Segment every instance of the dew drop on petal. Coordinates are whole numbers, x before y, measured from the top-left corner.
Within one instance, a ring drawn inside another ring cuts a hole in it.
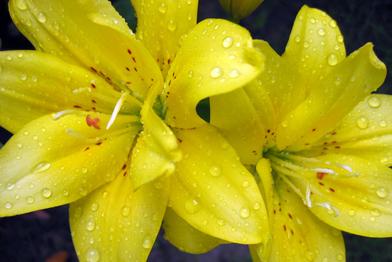
[[[47,170],[51,167],[51,164],[47,162],[42,162],[38,164],[34,167],[33,172],[38,173],[43,172]]]
[[[331,66],[333,66],[337,64],[338,62],[337,56],[334,54],[330,54],[327,59],[328,60],[328,64]]]
[[[122,216],[126,217],[129,216],[130,212],[130,208],[126,206],[124,207],[123,207],[121,212]]]
[[[324,36],[326,33],[324,29],[322,28],[321,27],[318,31],[318,33],[320,36]]]
[[[362,129],[366,129],[368,126],[368,119],[364,117],[360,117],[357,121],[357,124],[358,128]]]
[[[387,189],[380,187],[382,188],[377,189],[376,193],[379,198],[386,198],[388,194],[386,190]]]
[[[158,9],[160,13],[165,14],[167,10],[167,7],[165,3],[161,3],[161,4]]]
[[[100,256],[98,251],[95,249],[89,249],[86,254],[86,261],[89,262],[98,262],[100,260]]]
[[[199,211],[200,208],[199,203],[196,199],[190,199],[192,200],[188,200],[185,204],[185,208],[188,213],[193,214]]]
[[[225,37],[222,43],[222,46],[225,48],[230,48],[233,44],[233,38],[231,37]]]
[[[87,222],[86,226],[86,230],[91,232],[92,231],[95,229],[95,222],[91,220]]]
[[[368,105],[373,108],[377,108],[380,107],[381,103],[380,99],[377,97],[374,96],[370,97],[368,101]]]
[[[152,247],[152,242],[150,238],[148,237],[146,237],[143,241],[142,246],[144,247],[142,248],[149,249]]]
[[[26,10],[27,8],[27,6],[24,0],[18,0],[16,3],[17,8],[19,8],[21,10]]]
[[[221,77],[222,75],[222,69],[220,67],[216,67],[212,69],[210,73],[210,76],[215,79]]]
[[[47,21],[46,17],[43,13],[39,13],[38,16],[38,21],[41,23],[45,23]]]
[[[50,198],[52,195],[52,191],[50,189],[46,188],[44,188],[41,193],[44,198]]]
[[[13,203],[7,202],[4,204],[4,207],[7,209],[11,209],[13,205],[11,204]]]
[[[220,176],[221,172],[221,171],[220,167],[216,166],[211,167],[209,170],[209,174],[210,172],[211,176],[215,177]]]
[[[239,77],[240,74],[238,70],[237,69],[233,69],[233,70],[229,72],[229,77],[231,78],[235,78]]]
[[[250,215],[250,210],[247,208],[242,208],[240,211],[240,216],[243,218],[248,218]]]

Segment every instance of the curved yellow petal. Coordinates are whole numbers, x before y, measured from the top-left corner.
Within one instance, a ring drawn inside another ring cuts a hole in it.
[[[309,92],[312,88],[318,88],[317,83],[328,74],[334,66],[343,60],[346,56],[345,48],[342,35],[335,21],[324,12],[314,8],[310,8],[305,5],[300,10],[295,20],[285,52],[282,58],[293,66],[291,73],[296,75],[296,84],[297,89],[301,89]]]
[[[144,44],[159,64],[165,76],[173,61],[179,47],[181,38],[185,34],[196,25],[198,2],[198,0],[158,0],[131,0],[137,15],[137,36]]]
[[[137,188],[144,184],[149,182],[163,175],[169,175],[173,173],[175,168],[175,163],[181,159],[181,153],[178,147],[177,139],[173,132],[157,114],[154,109],[157,103],[156,99],[162,86],[155,85],[151,89],[141,111],[141,121],[143,125],[143,130],[138,137],[135,148],[132,152],[131,171],[132,175],[131,178],[135,187]]]
[[[170,69],[166,83],[166,88],[164,91],[166,111],[166,122],[171,126],[183,128],[191,128],[203,125],[204,121],[196,114],[196,106],[201,99],[229,92],[241,87],[245,85],[256,77],[263,69],[263,55],[253,47],[252,39],[248,31],[241,27],[227,21],[215,19],[209,19],[198,24],[183,40],[173,64]]]
[[[248,16],[264,1],[262,0],[219,0],[220,3],[227,13],[229,13],[233,19],[238,20],[239,20]]]
[[[262,261],[266,262],[279,261],[295,262],[300,261],[313,261],[317,262],[328,261],[345,261],[345,250],[344,241],[341,233],[337,230],[325,224],[314,216],[301,201],[301,200],[282,180],[278,179],[275,184],[273,198],[267,200],[271,203],[272,208],[270,217],[271,237],[270,241],[263,245],[256,245],[250,246],[252,257],[255,261]]]
[[[345,117],[337,128],[319,141],[304,153],[308,155],[316,155],[330,153],[340,153],[359,156],[368,160],[382,164],[388,167],[392,165],[392,96],[388,95],[372,94],[359,104]]]
[[[165,238],[172,244],[182,251],[193,254],[198,254],[205,253],[226,242],[203,233],[199,231],[190,225],[173,211],[169,208],[166,212],[164,219],[163,227],[165,232]]]
[[[132,34],[123,18],[116,12],[109,1],[103,0],[68,1],[56,0],[49,1],[29,0],[11,0],[9,6],[11,15],[18,28],[22,31],[38,50],[53,54],[71,63],[82,65],[101,76],[108,82],[123,90],[131,90],[136,97],[143,98],[146,94],[150,85],[161,78],[161,74],[157,65],[149,53],[140,42]],[[115,42],[115,48],[112,47]]]
[[[392,225],[390,222],[392,218],[392,170],[382,165],[356,156],[339,154],[328,154],[314,158],[305,158],[293,157],[293,159],[297,159],[297,163],[305,169],[301,172],[297,171],[298,177],[291,179],[292,183],[298,188],[303,196],[306,196],[307,205],[311,207],[311,211],[322,220],[332,226],[344,231],[360,235],[372,237],[388,237],[392,236]]]
[[[344,117],[361,101],[371,92],[377,89],[383,82],[386,76],[386,67],[377,57],[373,51],[373,45],[367,44],[353,53],[347,58],[335,66],[323,80],[319,84],[318,88],[312,89],[308,97],[300,105],[287,115],[278,128],[277,137],[277,145],[280,150],[290,145],[294,149],[303,147],[317,140],[329,131],[333,130]]]
[[[12,132],[16,132],[27,123],[45,114],[67,110],[77,109],[96,111],[110,114],[121,94],[117,91],[105,81],[96,75],[80,67],[69,64],[53,56],[35,51],[4,51],[0,53],[0,66],[1,70],[0,79],[0,125]],[[124,102],[120,112],[128,114],[138,114],[140,107],[140,103],[134,98],[130,96]]]
[[[140,128],[135,122],[135,117],[127,116],[119,116],[115,124],[109,132],[100,127],[109,120],[109,115],[84,112],[78,112],[73,114],[65,115],[59,118],[55,115],[46,115],[28,124],[9,140],[0,152],[0,216],[9,216],[65,204],[77,200],[96,188],[112,180],[120,171],[123,166],[127,161],[133,138]]]
[[[120,173],[115,180],[108,184],[98,189],[88,196],[76,202],[71,204],[70,213],[70,223],[73,240],[80,261],[146,261],[159,231],[160,227],[166,208],[169,190],[169,184],[164,180],[160,181],[161,185],[157,186],[151,183],[142,187],[134,193],[131,181]]]
[[[172,190],[170,198],[170,207],[183,219],[198,230],[214,237],[237,243],[242,243],[246,244],[264,242],[268,233],[268,225],[266,211],[263,200],[253,177],[245,167],[240,162],[235,152],[213,127],[205,126],[197,129],[185,130],[176,130],[176,134],[180,141],[180,148],[184,154],[182,160],[177,163],[175,173],[172,177]]]

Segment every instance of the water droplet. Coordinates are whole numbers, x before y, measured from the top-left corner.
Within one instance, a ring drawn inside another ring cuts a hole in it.
[[[46,16],[42,13],[39,13],[38,16],[38,21],[42,23],[45,23],[47,19],[46,20]]]
[[[225,223],[223,219],[218,219],[217,221],[218,225],[223,226],[225,225]]]
[[[380,99],[377,97],[374,96],[370,97],[368,101],[368,105],[373,108],[377,108],[380,107],[381,103]]]
[[[159,9],[159,12],[163,14],[166,13],[167,9],[167,7],[165,3],[161,3],[161,6],[160,4],[158,11]]]
[[[122,216],[126,217],[129,216],[130,212],[130,208],[126,206],[122,208],[122,213],[121,211]]]
[[[100,256],[98,251],[95,249],[89,249],[86,254],[86,261],[89,262],[98,262],[100,260]]]
[[[240,74],[238,70],[237,69],[233,69],[233,70],[229,72],[229,77],[232,78],[237,78]]]
[[[225,37],[222,43],[222,46],[225,48],[230,48],[232,46],[233,42],[233,38],[231,37]]]
[[[324,29],[322,28],[321,27],[318,31],[318,33],[320,36],[324,36],[326,33]]]
[[[7,202],[4,204],[4,207],[7,209],[11,209],[13,205],[11,204],[13,203]]]
[[[170,20],[168,24],[168,30],[173,32],[174,31],[176,30],[176,25],[174,21],[172,20]]]
[[[260,203],[256,202],[253,207],[254,210],[259,210],[260,208]]]
[[[376,192],[376,193],[379,198],[386,198],[388,194],[386,190],[387,189],[380,187],[382,188],[379,188]]]
[[[220,67],[216,67],[212,69],[210,73],[210,76],[215,79],[221,77],[222,75],[222,69]]]
[[[98,210],[99,206],[97,203],[93,203],[91,207],[91,209],[94,213],[95,212]]]
[[[83,174],[86,174],[88,171],[88,169],[84,167],[81,169],[81,170]]]
[[[357,124],[358,128],[362,129],[366,129],[368,126],[368,122],[367,118],[363,117],[361,117],[357,120]]]
[[[303,46],[305,47],[303,48],[308,48],[309,47],[309,43],[306,41],[305,41]]]
[[[34,203],[35,199],[34,198],[30,196],[31,197],[27,197],[26,201],[29,205],[30,204]]]
[[[38,164],[37,164],[33,170],[33,172],[38,173],[43,172],[49,169],[51,165],[50,163],[46,162],[42,162]]]
[[[11,183],[7,185],[7,190],[11,191],[12,190],[13,190],[15,186],[16,185]]]
[[[22,74],[20,77],[21,80],[23,81],[27,80],[27,75],[26,74]]]
[[[149,249],[152,247],[152,242],[150,238],[148,237],[146,237],[143,241],[142,246],[144,247],[142,248]]]
[[[331,54],[329,55],[327,61],[328,59],[328,64],[331,66],[333,66],[337,64],[338,62],[337,56],[335,54]]]
[[[189,70],[188,75],[189,78],[192,78],[193,76],[193,71],[191,70]]]
[[[250,210],[247,208],[242,208],[240,211],[240,216],[243,218],[248,218],[250,215]]]
[[[50,189],[46,188],[44,188],[41,193],[44,198],[50,198],[52,195],[52,191]]]
[[[381,215],[379,210],[375,209],[370,212],[372,214],[370,215],[376,216],[376,217]]]
[[[333,20],[332,19],[329,23],[329,25],[333,28],[335,28],[337,25],[335,21]]]
[[[27,8],[27,6],[24,0],[19,0],[16,2],[16,6],[21,10],[26,10]]]
[[[91,221],[88,221],[86,226],[86,230],[91,232],[92,231],[95,229],[95,222],[93,220],[89,220]]]
[[[192,200],[188,200],[185,204],[185,208],[188,213],[193,214],[199,211],[200,208],[199,203],[196,199],[190,199]]]
[[[301,41],[301,37],[300,36],[296,36],[295,38],[295,42],[299,43]]]
[[[379,126],[382,127],[386,127],[387,125],[386,121],[385,120],[381,120],[379,123]]]
[[[342,43],[344,39],[343,38],[340,34],[337,38],[337,41],[340,43]]]
[[[242,184],[243,187],[246,188],[249,186],[249,181],[244,181]]]
[[[349,210],[349,214],[348,212],[349,216],[354,216],[355,215],[355,211],[353,210]]]
[[[209,173],[214,177],[220,176],[221,172],[221,171],[220,167],[216,166],[214,166],[209,169]]]

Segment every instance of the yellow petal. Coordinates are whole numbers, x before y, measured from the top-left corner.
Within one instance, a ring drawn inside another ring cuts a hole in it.
[[[160,176],[165,175],[169,175],[173,173],[175,168],[175,163],[181,159],[181,153],[178,147],[177,139],[173,132],[157,114],[154,110],[156,99],[162,87],[155,84],[151,89],[141,111],[141,121],[143,124],[143,130],[140,134],[135,146],[135,150],[132,151],[131,171],[133,183],[136,188],[155,179]]]
[[[392,97],[389,95],[374,94],[369,96],[355,107],[343,120],[341,124],[333,131],[319,141],[310,149],[305,152],[308,155],[313,155],[331,153],[341,153],[359,156],[368,160],[388,166],[392,166]]]
[[[110,114],[121,94],[106,82],[96,75],[80,67],[66,63],[53,56],[39,52],[33,51],[5,51],[0,53],[0,125],[12,132],[16,132],[27,123],[45,114],[67,110],[78,109],[97,111]],[[140,109],[140,103],[134,98],[129,96],[123,105],[120,112],[128,114],[136,114]]]
[[[140,128],[135,123],[135,117],[125,116],[119,116],[115,124],[109,132],[100,127],[109,120],[109,115],[83,112],[65,115],[58,119],[56,116],[48,115],[42,117],[29,123],[7,142],[0,152],[0,216],[9,216],[69,203],[82,197],[99,186],[112,180],[119,172],[128,159],[129,151],[134,137]]]
[[[293,159],[298,166],[302,166],[302,171],[296,170],[296,177],[291,178],[292,183],[297,187],[301,195],[306,197],[307,205],[311,207],[311,211],[322,220],[332,226],[344,231],[360,235],[372,237],[388,237],[392,236],[392,225],[390,222],[392,218],[392,170],[380,164],[361,158],[355,156],[338,154],[328,154],[315,158],[304,158],[297,156],[286,156]]]
[[[233,19],[238,20],[239,20],[248,16],[264,1],[262,0],[219,0],[220,3],[225,10],[225,11],[231,15]]]
[[[165,76],[176,54],[180,44],[180,38],[196,25],[198,0],[179,0],[175,1],[171,0],[150,0],[146,1],[142,0],[131,0],[137,15],[137,36],[144,44],[159,64]]]
[[[361,101],[371,92],[377,89],[384,81],[386,74],[386,70],[385,66],[377,57],[374,52],[371,44],[366,44],[332,69],[326,77],[319,83],[318,88],[311,89],[309,95],[305,101],[300,104],[297,108],[287,115],[278,128],[277,139],[278,148],[283,148],[294,144],[294,148],[298,147],[300,148],[315,141],[331,130]]]
[[[76,250],[80,261],[146,261],[159,231],[160,227],[166,208],[169,190],[167,181],[159,181],[165,185],[157,187],[153,184],[147,184],[134,193],[130,179],[120,174],[113,182],[98,189],[88,196],[76,202],[71,204],[70,213],[70,223]]]
[[[241,159],[241,162],[245,164],[255,164],[261,156],[263,147],[265,140],[265,129],[254,106],[252,98],[246,93],[246,89],[240,89],[229,93],[218,96],[212,97],[210,101],[211,109],[211,124],[219,128],[219,129],[225,137],[236,150]]]
[[[290,74],[296,74],[296,85],[298,89],[302,89],[308,91],[314,88],[318,88],[317,85],[321,78],[325,77],[331,69],[345,58],[346,54],[342,35],[335,21],[324,12],[320,10],[309,7],[305,5],[301,9],[296,17],[285,52],[282,58],[293,66]]]
[[[204,121],[196,114],[196,106],[200,100],[212,96],[229,92],[241,87],[245,85],[257,76],[259,72],[263,69],[263,56],[253,47],[253,43],[249,32],[237,25],[223,20],[209,19],[200,23],[183,39],[181,47],[169,72],[166,82],[166,89],[164,90],[166,111],[166,117],[167,123],[172,126],[184,128],[190,128],[203,125]]]
[[[205,253],[211,250],[221,244],[226,243],[225,241],[212,237],[199,231],[190,225],[173,211],[169,208],[166,212],[163,225],[165,233],[165,238],[172,244],[182,251],[187,253],[198,254]]]
[[[152,82],[160,81],[161,75],[157,65],[149,53],[143,46],[132,34],[123,18],[118,14],[108,1],[104,0],[68,1],[54,0],[47,2],[35,0],[12,0],[9,5],[12,18],[17,26],[35,46],[39,50],[53,54],[71,63],[82,65],[103,77],[110,83],[124,90],[131,90],[135,96],[143,98]],[[112,47],[115,42],[115,48]]]
[[[237,243],[258,243],[264,241],[268,233],[267,216],[263,200],[253,177],[241,163],[234,151],[215,129],[209,126],[205,126],[197,129],[175,131],[180,141],[180,148],[184,154],[183,159],[177,163],[175,173],[172,177],[172,190],[170,200],[170,204],[174,211],[183,219],[198,230],[214,237]]]
[[[290,262],[305,261],[345,261],[345,248],[342,234],[337,230],[325,224],[314,216],[301,201],[301,200],[282,180],[278,179],[275,185],[273,198],[266,200],[271,202],[272,210],[270,217],[271,237],[270,241],[265,245],[254,245],[250,247],[253,261],[285,261]]]

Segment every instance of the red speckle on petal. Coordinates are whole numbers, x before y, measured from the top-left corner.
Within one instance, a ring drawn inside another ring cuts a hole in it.
[[[89,115],[87,115],[86,120],[87,125],[90,127],[92,126],[93,127],[96,129],[100,129],[99,122],[100,124],[100,119],[98,118],[93,118]]]
[[[317,174],[317,178],[321,180],[323,179],[326,174],[327,176],[327,174],[322,172],[318,172]]]

